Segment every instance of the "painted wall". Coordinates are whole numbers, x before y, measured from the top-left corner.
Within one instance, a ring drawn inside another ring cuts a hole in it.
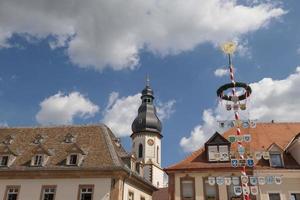
[[[94,200],[109,200],[109,196],[111,184],[111,178],[92,178],[90,179],[20,179],[6,180],[0,179],[0,199],[3,199],[7,184],[8,185],[21,185],[19,196],[19,200],[40,200],[41,190],[42,185],[57,185],[56,192],[56,200],[66,200],[68,199],[73,200],[77,200],[78,196],[78,189],[80,184],[94,184]]]
[[[275,185],[277,184],[259,186],[260,193],[257,197],[257,200],[269,200],[268,193],[281,193],[281,200],[289,200],[290,194],[293,193],[300,193],[300,170],[275,170],[271,171],[267,171],[255,172],[255,176],[266,176],[271,175],[282,176],[283,183],[280,185]],[[222,172],[215,172],[211,172],[203,173],[175,173],[175,200],[180,200],[180,177],[184,177],[188,174],[191,177],[195,177],[195,188],[196,200],[205,200],[204,196],[203,177],[213,176],[217,177],[218,176],[239,176],[238,172],[234,173]],[[228,200],[227,188],[224,184],[220,186],[217,186],[219,194],[219,200]]]
[[[159,188],[160,188],[164,187],[163,183],[164,175],[164,171],[160,168],[154,165],[153,164],[152,172],[153,174],[152,179],[153,185]]]
[[[140,200],[142,196],[143,198],[144,196],[145,200],[152,200],[152,196],[142,191],[137,189],[130,184],[131,183],[125,182],[124,185],[124,193],[123,198],[124,200],[128,200],[128,195],[129,191],[133,192],[134,194],[134,200]]]

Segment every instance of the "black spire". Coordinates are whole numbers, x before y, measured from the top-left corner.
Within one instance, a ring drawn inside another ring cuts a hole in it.
[[[132,130],[133,134],[143,132],[150,132],[157,133],[160,135],[162,128],[161,122],[157,116],[156,111],[156,109],[153,103],[154,98],[154,94],[153,91],[150,86],[149,82],[149,78],[147,77],[146,87],[142,90],[142,97],[141,95],[142,103],[138,110],[138,115],[135,119],[132,124]]]

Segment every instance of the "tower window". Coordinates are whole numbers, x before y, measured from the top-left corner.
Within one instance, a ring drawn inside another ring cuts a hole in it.
[[[157,162],[159,165],[159,146],[157,146]]]
[[[138,157],[141,158],[143,157],[143,145],[141,143],[139,146],[139,152]]]

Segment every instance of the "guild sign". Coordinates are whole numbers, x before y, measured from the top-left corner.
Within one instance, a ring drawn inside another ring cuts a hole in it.
[[[224,179],[225,185],[229,186],[230,184],[231,186],[231,177],[225,177]]]
[[[274,177],[272,176],[267,176],[266,179],[266,183],[269,184],[273,184],[274,182]]]
[[[254,186],[258,184],[258,181],[256,177],[252,176],[253,177],[249,177],[250,183],[250,184]]]
[[[235,185],[239,185],[240,184],[240,180],[239,177],[232,177],[232,184]]]
[[[250,186],[250,190],[252,195],[257,195],[258,193],[258,187],[256,186]]]
[[[261,185],[265,185],[266,182],[265,177],[258,177],[258,184]]]
[[[236,159],[231,159],[231,163],[232,167],[238,167],[238,160]]]
[[[252,159],[247,159],[247,166],[249,167],[253,167],[254,165],[254,160]]]
[[[214,184],[215,186],[215,177],[208,177],[208,181],[209,185],[213,186]]]
[[[241,176],[241,180],[242,184],[248,184],[249,181],[248,176]]]
[[[234,186],[234,194],[238,196],[240,196],[242,193],[242,187],[240,186]]]
[[[230,135],[228,138],[229,142],[233,143],[236,142],[236,136],[234,135]]]
[[[269,160],[270,158],[269,152],[263,152],[263,155],[262,155],[265,160]]]
[[[250,194],[250,190],[248,186],[243,186],[242,188],[244,196],[245,195],[249,195]]]
[[[255,151],[255,156],[256,160],[260,160],[262,157],[262,153],[257,151],[256,153]]]
[[[244,167],[242,166],[246,166],[246,161],[244,159],[240,159],[239,162],[239,166]]]
[[[250,142],[251,140],[251,135],[247,134],[248,135],[244,135],[244,141],[246,142]]]
[[[240,155],[244,155],[245,151],[245,147],[241,146],[239,146],[238,149],[238,151]]]
[[[223,185],[224,183],[224,177],[218,176],[220,177],[216,177],[216,181],[217,185]]]
[[[282,183],[282,178],[278,176],[275,176],[275,183],[278,185]]]

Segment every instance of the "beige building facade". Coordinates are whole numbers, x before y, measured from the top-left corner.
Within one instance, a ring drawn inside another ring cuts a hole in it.
[[[241,130],[251,135],[251,141],[245,145],[246,149],[245,155],[254,159],[254,166],[246,167],[248,178],[249,193],[252,200],[300,200],[300,164],[298,160],[300,153],[299,143],[300,139],[300,123],[261,123],[254,129]],[[234,134],[234,130],[230,130],[221,135],[217,133],[212,136],[206,143],[204,147],[194,152],[184,160],[165,169],[169,177],[168,199],[173,200],[243,200],[243,191],[238,191],[242,181],[241,167],[232,167],[231,158],[235,151],[236,146],[225,139]],[[215,145],[220,152],[225,154],[226,146],[228,146],[227,152],[230,158],[216,161],[210,157],[214,153],[209,151],[214,150]],[[259,159],[255,159],[256,152],[268,152],[266,157]],[[251,177],[257,182],[249,182]],[[251,186],[254,189],[252,194]]]

